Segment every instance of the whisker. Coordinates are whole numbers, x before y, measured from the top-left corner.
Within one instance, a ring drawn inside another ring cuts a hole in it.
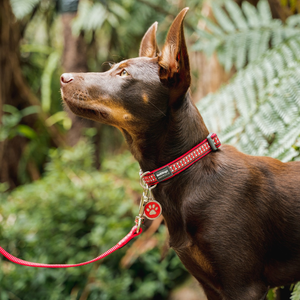
[[[149,103],[153,106],[165,116],[167,115],[159,109],[156,105],[149,101],[147,102]]]

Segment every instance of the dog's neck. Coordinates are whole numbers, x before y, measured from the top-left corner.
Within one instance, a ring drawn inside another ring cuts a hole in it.
[[[154,170],[167,164],[187,152],[206,138],[209,132],[197,108],[193,103],[188,91],[178,105],[170,107],[163,118],[149,129],[136,135],[131,135],[123,131],[129,145],[132,153],[138,161],[143,172]],[[184,184],[175,178],[170,180],[154,189],[153,192],[156,200],[160,202],[163,207],[163,215],[169,229],[170,237],[170,244],[173,247],[178,247],[187,243],[186,236],[178,234],[184,227],[184,222],[182,218],[180,207],[182,203],[183,195],[186,189]],[[176,181],[175,187],[171,183]],[[178,186],[180,189],[175,188]]]
[[[188,91],[179,105],[170,107],[165,117],[162,118],[156,125],[152,126],[147,131],[140,133],[135,136],[126,137],[133,154],[138,161],[142,170],[144,171],[151,171],[164,165],[179,157],[205,139],[209,132],[198,110],[193,103]]]

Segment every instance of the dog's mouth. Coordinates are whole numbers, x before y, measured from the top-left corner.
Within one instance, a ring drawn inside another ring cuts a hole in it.
[[[79,116],[97,121],[101,121],[101,122],[105,121],[108,117],[109,116],[109,112],[107,108],[103,107],[99,108],[94,104],[89,104],[87,99],[80,98],[78,99],[71,97],[72,98],[67,98],[62,91],[62,98],[64,102],[70,109],[73,113]]]
[[[112,99],[107,95],[99,93],[95,95],[91,94],[88,90],[82,91],[78,89],[67,88],[63,86],[61,88],[61,94],[63,101],[75,115],[85,118],[93,120],[97,122],[119,127],[128,127],[131,123],[133,119],[132,115],[129,111],[124,108],[118,99]]]

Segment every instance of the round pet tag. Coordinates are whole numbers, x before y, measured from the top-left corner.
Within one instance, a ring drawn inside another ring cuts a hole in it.
[[[144,213],[147,218],[151,220],[155,219],[161,215],[162,209],[161,205],[157,201],[151,200],[145,206],[145,208]]]

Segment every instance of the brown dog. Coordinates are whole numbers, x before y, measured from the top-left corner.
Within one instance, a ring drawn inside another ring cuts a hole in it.
[[[217,151],[210,153],[173,178],[158,184],[152,193],[163,208],[163,213],[170,235],[170,245],[176,252],[185,266],[202,285],[209,300],[255,300],[264,299],[269,287],[286,285],[300,280],[300,162],[284,163],[268,157],[253,157],[239,152],[232,146],[224,145]],[[190,72],[188,55],[183,32],[183,20],[188,9],[179,12],[170,29],[163,50],[159,52],[155,38],[157,23],[153,24],[146,33],[141,43],[139,57],[120,62],[104,73],[84,73],[62,74],[61,79],[61,90],[63,99],[75,114],[117,127],[122,131],[133,153],[143,171],[150,171],[165,165],[184,154],[205,139],[209,133],[200,114],[191,99],[189,91],[190,81]]]

